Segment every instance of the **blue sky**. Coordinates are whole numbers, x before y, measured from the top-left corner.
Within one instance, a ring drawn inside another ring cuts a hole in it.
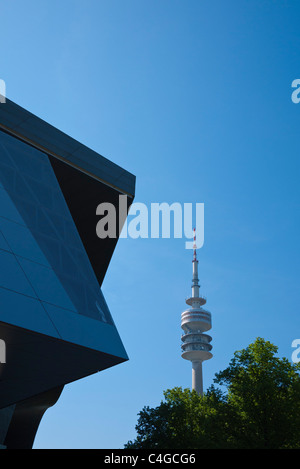
[[[213,358],[204,364],[204,389],[212,383],[215,373],[225,368],[236,350],[246,347],[259,336],[269,340],[279,347],[279,355],[291,359],[293,339],[300,338],[299,319],[299,144],[300,104],[291,102],[292,81],[300,77],[299,1],[277,0],[179,0],[53,0],[1,1],[1,55],[0,78],[5,80],[8,98],[135,174],[137,178],[136,202],[205,203],[205,243],[198,252],[200,281],[213,320],[212,335]],[[192,256],[183,239],[121,239],[118,244],[103,285],[103,291],[130,359],[125,363],[67,386],[57,404],[44,415],[34,448],[122,448],[127,441],[134,438],[137,415],[144,405],[157,406],[163,397],[163,391],[174,386],[191,387],[191,364],[180,357],[180,316],[191,290]]]

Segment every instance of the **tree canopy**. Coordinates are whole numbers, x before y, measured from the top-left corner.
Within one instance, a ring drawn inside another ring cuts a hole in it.
[[[275,449],[300,448],[300,363],[292,363],[285,358],[277,358],[278,348],[268,341],[258,338],[245,349],[236,352],[228,367],[215,375],[214,384],[200,397],[195,391],[178,387],[165,391],[163,401],[155,408],[145,407],[141,410],[136,427],[137,435],[135,441],[130,441],[125,445],[126,449],[205,449],[237,448],[252,449],[256,448]]]

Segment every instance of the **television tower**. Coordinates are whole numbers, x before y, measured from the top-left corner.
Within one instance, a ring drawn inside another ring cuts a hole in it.
[[[194,229],[194,247],[193,261],[192,296],[185,301],[190,307],[181,314],[181,327],[184,332],[181,337],[182,343],[182,358],[192,362],[192,387],[198,394],[203,395],[203,386],[202,365],[203,361],[213,358],[212,357],[210,341],[213,339],[210,336],[204,333],[211,329],[211,313],[201,307],[206,304],[206,300],[199,292],[200,288],[198,276],[198,263],[196,251],[196,234]]]

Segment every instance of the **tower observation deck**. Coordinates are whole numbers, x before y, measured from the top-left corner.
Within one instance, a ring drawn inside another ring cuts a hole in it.
[[[181,327],[184,331],[181,338],[182,342],[181,349],[183,358],[192,362],[192,387],[198,394],[203,395],[203,384],[202,365],[203,361],[212,358],[212,346],[210,343],[212,339],[206,332],[211,329],[212,325],[211,320],[211,313],[205,310],[202,306],[206,304],[206,299],[200,293],[200,288],[198,276],[198,262],[196,254],[196,238],[194,229],[194,246],[193,267],[192,290],[192,296],[185,301],[190,308],[184,311],[181,315]]]

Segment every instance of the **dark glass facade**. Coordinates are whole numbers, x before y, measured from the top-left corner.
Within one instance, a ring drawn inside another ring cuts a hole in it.
[[[128,360],[127,355],[102,292],[101,287],[118,239],[99,239],[96,235],[96,208],[100,202],[114,203],[118,215],[119,194],[129,195],[129,206],[133,199],[135,187],[135,177],[126,171],[7,99],[5,104],[0,104],[0,340],[6,344],[6,363],[0,363],[0,448],[31,448],[43,413],[58,400],[64,385]]]
[[[41,316],[51,316],[51,311],[61,309],[84,315],[106,323],[112,323],[112,319],[98,283],[58,183],[47,155],[1,131],[0,136],[0,175],[1,179],[0,196],[0,261],[1,265],[0,280],[0,301],[3,309],[11,309],[11,302],[17,299],[10,292],[26,296],[31,299],[19,298],[18,301],[35,301],[34,309],[39,310]]]

